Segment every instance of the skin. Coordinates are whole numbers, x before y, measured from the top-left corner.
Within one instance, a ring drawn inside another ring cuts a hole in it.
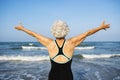
[[[66,40],[66,42],[65,42],[63,50],[64,54],[70,58],[72,58],[74,52],[74,48],[79,45],[89,36],[96,33],[97,32],[101,30],[105,30],[110,27],[110,24],[105,24],[105,21],[103,21],[99,27],[89,30],[84,33],[80,34],[77,36],[72,37]],[[50,59],[51,58],[52,58],[58,53],[58,49],[54,40],[50,38],[44,36],[40,34],[34,32],[25,28],[24,28],[22,24],[18,25],[14,28],[16,29],[24,32],[36,38],[38,41],[39,42],[44,46],[47,47]],[[60,63],[64,63],[68,61],[69,60],[65,59],[67,58],[61,55],[60,55],[56,57],[55,56],[54,61]],[[65,39],[66,38],[56,38],[56,40],[60,48],[62,46]]]

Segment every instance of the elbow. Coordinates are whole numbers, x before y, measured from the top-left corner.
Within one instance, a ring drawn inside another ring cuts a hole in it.
[[[89,31],[85,33],[84,34],[82,38],[82,39],[85,38],[90,35],[91,31]]]
[[[90,29],[86,34],[86,37],[91,35],[92,33]]]

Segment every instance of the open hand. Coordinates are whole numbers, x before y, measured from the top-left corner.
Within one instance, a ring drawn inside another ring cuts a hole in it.
[[[103,29],[106,30],[108,28],[110,28],[110,24],[105,24],[105,22],[104,20],[100,26],[102,30]]]
[[[15,26],[15,29],[19,30],[23,30],[24,28],[21,22],[19,25]]]

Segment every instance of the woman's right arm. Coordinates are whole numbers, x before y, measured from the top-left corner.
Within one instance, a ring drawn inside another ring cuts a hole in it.
[[[15,29],[22,31],[34,37],[43,45],[47,47],[49,46],[49,45],[52,41],[52,39],[46,37],[40,34],[38,34],[32,31],[25,28],[20,24],[21,25],[16,26]]]
[[[89,30],[86,32],[77,36],[70,38],[69,40],[74,46],[78,46],[79,44],[85,40],[85,38],[99,31],[104,29],[105,30],[110,27],[110,24],[105,24],[105,22],[103,22],[99,27]]]

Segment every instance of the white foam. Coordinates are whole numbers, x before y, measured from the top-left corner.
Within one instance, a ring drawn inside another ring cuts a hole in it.
[[[46,50],[47,48],[46,47],[42,47],[30,46],[22,46],[21,45],[22,49],[27,50]]]
[[[16,60],[23,61],[36,61],[49,60],[49,56],[0,56],[0,60],[11,60],[18,61]]]
[[[85,47],[75,47],[76,50],[83,50],[94,49],[96,47],[92,46],[87,46]]]
[[[42,47],[30,46],[22,46],[21,45],[22,49],[27,50],[47,50],[47,48],[46,47]],[[75,47],[76,50],[85,50],[94,49],[96,47],[92,46],[87,46],[85,47]]]
[[[29,43],[30,46],[34,45],[32,44],[34,43]]]
[[[120,54],[97,54],[99,55],[93,54],[82,54],[83,57],[88,59],[101,58],[109,58],[113,56],[120,56]]]
[[[49,60],[49,56],[39,56],[41,55],[37,56],[38,55],[34,56],[19,56],[21,55],[17,56],[7,56],[3,55],[5,56],[0,56],[0,60],[11,60],[18,61],[16,60],[23,61],[36,61]],[[81,54],[84,58],[89,59],[102,58],[108,58],[116,56],[120,56],[120,54],[98,54],[100,55],[92,54]]]

